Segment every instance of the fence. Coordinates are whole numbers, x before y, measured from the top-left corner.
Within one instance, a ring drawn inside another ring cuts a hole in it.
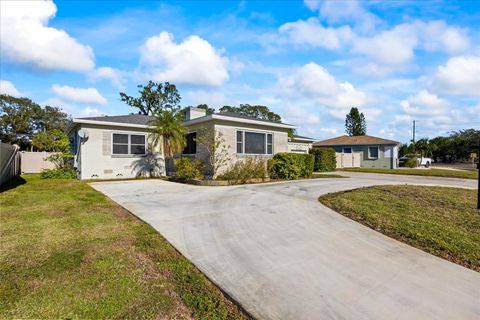
[[[361,154],[359,153],[338,153],[337,151],[336,156],[336,168],[349,168],[360,167],[360,158]]]
[[[12,178],[20,173],[20,159],[19,148],[17,145],[13,145],[7,144],[0,142],[0,185],[2,185]]]
[[[21,158],[21,173],[39,173],[46,169],[54,169],[54,164],[46,159],[54,153],[50,152],[31,152],[23,151],[20,152]]]

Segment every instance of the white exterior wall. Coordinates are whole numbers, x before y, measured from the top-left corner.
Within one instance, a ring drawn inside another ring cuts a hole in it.
[[[288,152],[295,153],[309,153],[309,151],[312,147],[312,143],[303,142],[293,141],[289,141],[288,144]]]
[[[200,128],[209,128],[213,125],[216,131],[221,133],[229,152],[230,161],[217,172],[217,174],[221,174],[223,172],[236,162],[249,157],[261,157],[267,159],[273,157],[274,154],[281,152],[288,152],[288,129],[268,126],[268,123],[259,125],[255,124],[249,124],[231,121],[219,121],[217,120],[213,122],[197,124],[188,126],[188,131],[190,132],[199,131]],[[237,154],[236,151],[236,134],[237,130],[242,130],[255,132],[270,133],[273,135],[273,155],[259,155]],[[197,158],[202,151],[200,146],[197,143]]]
[[[152,162],[156,161],[158,166],[156,168],[157,174],[165,175],[165,163],[158,146],[154,147],[155,155],[112,155],[112,133],[143,134],[147,135],[147,150],[151,139],[145,129],[141,129],[125,127],[90,125],[83,124],[74,131],[76,135],[79,128],[87,129],[89,135],[88,139],[80,144],[79,152],[76,156],[76,163],[78,163],[79,179],[104,179],[127,178],[133,178],[141,174],[148,175],[152,167]]]

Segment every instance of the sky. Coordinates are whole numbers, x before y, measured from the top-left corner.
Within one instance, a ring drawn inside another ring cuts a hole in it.
[[[25,96],[40,104],[60,107],[74,117],[127,114],[138,111],[120,101],[119,91],[136,96],[139,84],[168,81],[177,85],[184,106],[206,104],[217,109],[225,105],[238,105],[242,103],[265,105],[282,117],[283,122],[297,125],[297,133],[321,140],[345,134],[344,118],[352,106],[358,107],[367,117],[367,134],[404,142],[411,140],[413,119],[417,122],[416,138],[444,135],[454,130],[470,128],[480,129],[480,1],[192,1],[26,1],[0,0],[0,93],[16,96]]]

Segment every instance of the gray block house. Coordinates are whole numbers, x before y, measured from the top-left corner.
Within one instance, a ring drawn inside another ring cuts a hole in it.
[[[398,167],[398,150],[399,142],[395,141],[366,135],[358,136],[349,136],[345,135],[313,143],[314,148],[330,147],[335,149],[337,158],[337,168],[359,167],[370,168],[386,168],[393,169]]]

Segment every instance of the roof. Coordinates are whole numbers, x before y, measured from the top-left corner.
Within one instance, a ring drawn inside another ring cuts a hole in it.
[[[85,120],[94,121],[109,122],[125,124],[148,125],[149,122],[154,119],[154,116],[145,115],[141,114],[129,114],[131,115],[108,116],[107,115],[103,116],[91,117],[78,118],[75,120]]]
[[[129,114],[131,115],[107,116],[88,117],[80,118],[74,118],[72,126],[66,131],[69,132],[77,123],[92,124],[132,127],[139,128],[147,128],[150,121],[154,119],[154,116],[138,114]],[[234,121],[238,122],[256,124],[262,123],[269,126],[284,128],[296,128],[292,125],[246,116],[240,114],[229,112],[222,112],[192,119],[184,122],[186,126],[203,122],[214,120]]]
[[[308,137],[297,135],[293,135],[293,140],[309,141],[313,142],[313,141],[317,140],[316,139]]]
[[[341,136],[313,143],[313,146],[330,146],[361,145],[394,145],[399,144],[398,142],[391,140],[375,137],[366,135],[358,136],[350,136],[344,135]]]

